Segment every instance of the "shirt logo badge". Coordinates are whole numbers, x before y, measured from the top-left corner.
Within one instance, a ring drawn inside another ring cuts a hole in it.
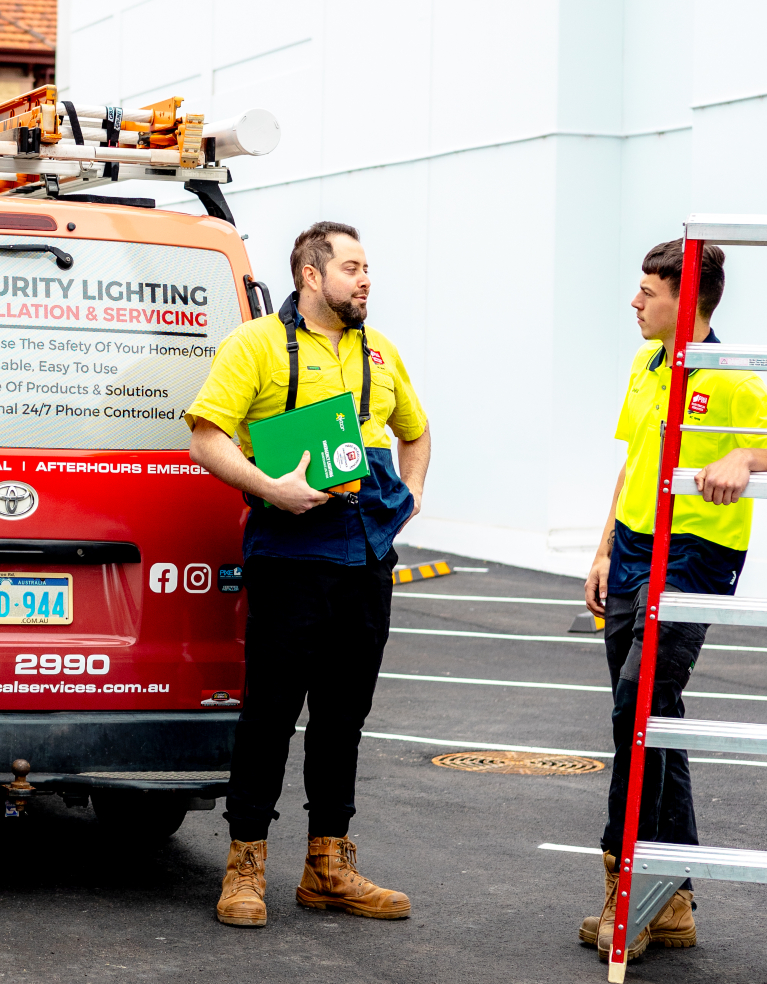
[[[370,349],[370,354],[373,362],[377,365],[384,365],[385,363],[380,352],[372,349]]]
[[[697,392],[693,392],[688,408],[688,412],[696,414],[703,414],[707,413],[707,408],[710,397],[711,396]]]

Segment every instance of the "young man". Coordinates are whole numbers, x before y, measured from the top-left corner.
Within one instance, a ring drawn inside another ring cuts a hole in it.
[[[347,836],[354,805],[357,754],[363,725],[369,711],[388,633],[396,534],[418,511],[431,448],[427,421],[396,348],[384,335],[365,326],[370,282],[366,257],[355,228],[322,221],[297,237],[290,261],[296,289],[276,314],[245,323],[222,343],[209,376],[186,418],[193,431],[190,456],[227,484],[246,492],[251,507],[243,542],[249,609],[245,643],[247,694],[236,732],[227,805],[231,844],[217,915],[221,922],[242,927],[266,924],[264,865],[267,833],[281,790],[289,744],[306,697],[310,715],[305,736],[304,780],[308,802],[309,849],[297,898],[302,905],[323,909],[333,907],[373,918],[399,919],[409,915],[410,903],[406,894],[380,888],[357,872],[355,846]],[[371,474],[363,482],[356,506],[310,488],[304,478],[310,455],[306,451],[294,471],[274,480],[253,465],[248,423],[283,412],[293,391],[291,365],[297,345],[297,407],[352,390],[359,408],[368,396],[370,418],[361,424]],[[386,424],[398,438],[399,477],[394,470]],[[242,450],[231,441],[236,430]]]
[[[651,556],[660,449],[660,426],[667,413],[682,266],[682,239],[656,246],[644,258],[639,292],[632,302],[644,342],[634,360],[615,438],[629,442],[627,460],[619,475],[607,524],[585,587],[588,609],[605,619],[605,640],[614,700],[612,719],[615,754],[608,804],[608,819],[601,842],[605,872],[605,903],[600,917],[587,917],[579,931],[580,940],[598,945],[599,957],[607,961],[613,933],[618,874],[615,861],[621,852]],[[766,439],[741,435],[684,432],[679,467],[697,468],[696,482],[701,496],[678,496],[675,501],[666,590],[699,593],[733,594],[744,563],[750,533],[752,500],[740,498],[752,472],[767,470]],[[638,839],[683,844],[698,844],[687,752],[647,748]],[[689,373],[686,398],[686,422],[697,426],[767,428],[767,393],[757,375],[746,371],[713,371],[700,369]],[[667,622],[661,624],[652,713],[659,716],[684,717],[682,694],[699,656],[708,625]],[[692,912],[692,887],[689,880],[629,947],[628,960],[640,955],[651,940],[684,947],[695,945],[696,933]],[[724,291],[724,253],[717,246],[705,246],[693,341],[719,343],[709,323]]]

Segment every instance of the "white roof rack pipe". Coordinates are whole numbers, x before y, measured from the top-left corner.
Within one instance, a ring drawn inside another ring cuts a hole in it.
[[[240,155],[261,156],[271,153],[279,143],[280,137],[279,123],[271,113],[262,109],[251,109],[223,121],[206,123],[203,128],[203,138],[216,138],[216,160],[222,160]]]
[[[104,105],[78,104],[74,104],[75,110],[79,118],[89,118],[101,121],[107,116],[107,107]],[[144,109],[123,109],[123,119],[127,121],[151,124],[152,116],[152,111]],[[58,115],[63,116],[68,116],[67,111],[63,103],[59,102],[56,109]]]
[[[710,214],[692,213],[685,223],[687,239],[704,240],[710,243],[726,245],[767,245],[767,215],[753,214]]]

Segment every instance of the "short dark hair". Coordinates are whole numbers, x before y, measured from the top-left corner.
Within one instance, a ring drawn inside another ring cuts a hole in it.
[[[296,238],[290,258],[291,270],[296,290],[300,291],[304,285],[302,270],[305,265],[310,265],[314,267],[324,276],[328,260],[334,257],[332,245],[328,237],[334,235],[343,234],[359,241],[359,233],[354,227],[341,223],[326,221],[322,221],[313,224],[309,229],[303,232]]]
[[[725,283],[724,265],[725,255],[722,249],[714,245],[704,245],[700,288],[697,307],[700,314],[708,320],[720,302],[723,294]],[[678,297],[680,292],[683,256],[683,239],[678,239],[657,245],[647,253],[642,264],[642,270],[646,275],[655,274],[663,280],[668,280],[672,296]]]

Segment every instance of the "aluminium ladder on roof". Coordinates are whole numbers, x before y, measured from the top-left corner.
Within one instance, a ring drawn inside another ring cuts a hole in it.
[[[637,841],[646,747],[653,747],[761,753],[767,751],[767,725],[668,719],[651,715],[660,621],[672,621],[767,626],[767,600],[664,591],[675,495],[699,495],[693,477],[696,470],[678,468],[683,431],[765,434],[767,430],[756,428],[715,428],[683,424],[688,373],[695,368],[767,371],[767,346],[693,344],[693,339],[704,244],[767,245],[767,215],[692,215],[685,224],[684,255],[667,422],[659,477],[655,529],[624,828],[614,934],[608,962],[608,982],[624,982],[628,945],[667,903],[688,877],[767,883],[767,852]],[[753,474],[743,495],[754,498],[767,498],[767,474]]]

